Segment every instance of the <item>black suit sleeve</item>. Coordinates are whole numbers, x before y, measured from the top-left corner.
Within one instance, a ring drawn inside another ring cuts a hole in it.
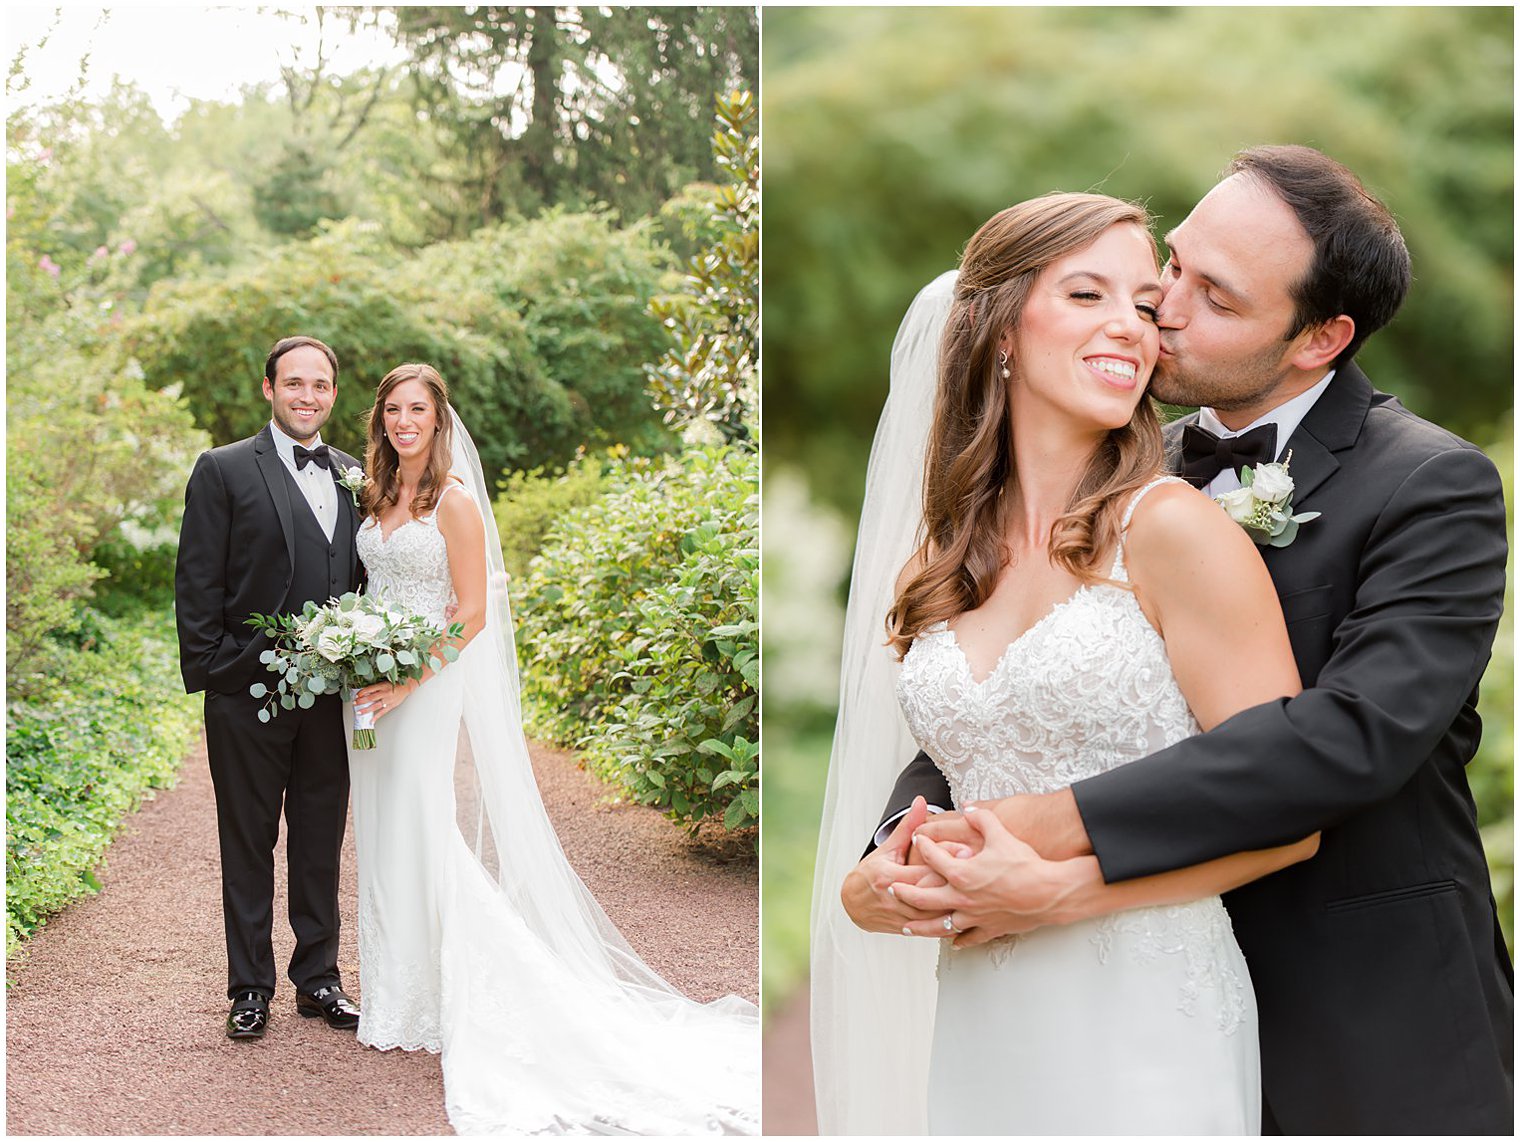
[[[187,483],[175,574],[175,604],[182,675],[188,693],[208,689],[210,673],[223,659],[235,657],[237,650],[234,643],[222,654],[227,635],[223,622],[231,512],[227,491],[217,462],[209,452],[201,454]]]
[[[1294,697],[1245,710],[1211,731],[1072,787],[1105,878],[1110,882],[1184,867],[1224,855],[1294,841],[1396,793],[1427,760],[1460,715],[1486,664],[1502,609],[1507,542],[1502,489],[1495,467],[1476,449],[1453,449],[1435,455],[1413,470],[1390,498],[1364,542],[1353,606],[1335,631],[1330,655],[1314,686]],[[1329,511],[1317,526],[1336,526]]]
[[[907,810],[916,796],[923,796],[929,805],[949,810],[953,805],[948,783],[927,753],[920,751],[899,774],[876,831],[889,820]],[[874,832],[865,850],[866,856],[876,847]]]

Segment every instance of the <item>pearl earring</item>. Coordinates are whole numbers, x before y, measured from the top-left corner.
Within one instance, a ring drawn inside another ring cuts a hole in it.
[[[1001,376],[1005,381],[1012,375],[1008,366],[1008,355],[1006,351],[999,350],[998,360]]]

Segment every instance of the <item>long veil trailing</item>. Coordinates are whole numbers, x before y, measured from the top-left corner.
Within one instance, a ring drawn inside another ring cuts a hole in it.
[[[443,1063],[450,1117],[458,1131],[503,1133],[542,1128],[643,1133],[759,1133],[759,1018],[754,1004],[733,995],[704,1005],[683,996],[639,959],[567,861],[541,800],[521,724],[519,681],[505,568],[489,492],[475,445],[452,409],[453,469],[473,495],[486,531],[488,595],[485,628],[447,669],[462,672],[464,696],[458,763],[474,767],[481,808],[464,831],[475,855],[452,863],[446,890],[456,922],[445,927],[443,959]],[[553,980],[551,987],[527,986],[529,980]]]
[[[935,969],[939,941],[862,932],[851,923],[840,902],[840,887],[871,837],[896,776],[917,750],[895,699],[898,664],[885,645],[885,620],[897,575],[914,549],[920,529],[924,461],[935,396],[940,343],[953,298],[956,270],[937,277],[918,294],[902,323],[892,349],[890,389],[871,452],[845,622],[839,707],[822,819],[813,893],[811,963],[812,990],[811,1027],[819,1134],[924,1134],[927,1128],[926,1088],[935,1003]]]

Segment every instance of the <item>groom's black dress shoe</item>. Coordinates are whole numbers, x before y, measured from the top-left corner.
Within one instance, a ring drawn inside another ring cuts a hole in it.
[[[298,993],[296,999],[297,1011],[305,1018],[323,1018],[331,1028],[352,1030],[357,1028],[360,1017],[360,1008],[337,986],[326,986],[310,994]]]
[[[249,991],[236,995],[226,1021],[226,1033],[228,1038],[237,1040],[262,1038],[267,1026],[269,1014],[269,1000],[258,992]]]

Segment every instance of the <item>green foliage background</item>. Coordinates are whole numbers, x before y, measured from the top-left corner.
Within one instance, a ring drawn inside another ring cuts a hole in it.
[[[172,578],[184,482],[199,451],[255,433],[269,418],[259,379],[269,346],[296,331],[333,344],[341,363],[337,405],[324,437],[358,455],[374,384],[396,363],[422,359],[440,368],[504,497],[498,507],[514,571],[523,572],[553,522],[618,485],[605,470],[665,471],[664,457],[687,448],[647,386],[649,369],[727,317],[680,272],[685,260],[733,237],[731,166],[713,151],[714,107],[752,106],[759,52],[753,9],[484,8],[327,8],[283,17],[315,21],[329,45],[362,22],[388,29],[411,62],[334,76],[321,50],[229,102],[195,100],[173,121],[162,120],[140,87],[119,79],[105,96],[85,98],[86,57],[71,92],[47,103],[25,99],[45,43],[21,48],[7,72],[7,503],[8,947],[95,880],[94,870],[120,820],[148,790],[170,782],[198,726],[199,698],[183,695],[176,670]],[[718,449],[708,470],[698,455],[674,464],[692,480],[722,472],[749,483],[702,517],[739,531],[679,537],[695,594],[676,594],[679,567],[650,570],[651,596],[690,635],[700,606],[718,616],[695,642],[648,640],[649,678],[710,669],[713,654],[742,675],[755,672],[755,457]],[[733,827],[752,825],[758,799],[752,692],[748,717],[694,726],[692,773],[713,769],[700,799]],[[621,712],[639,719],[620,763],[655,785],[661,762],[634,758],[636,740],[651,745],[650,708],[681,708],[673,687]],[[656,297],[693,318],[679,328],[651,310]],[[526,66],[537,83],[499,86],[493,80]],[[728,280],[753,309],[758,277]],[[110,12],[101,14],[95,34],[111,36]]]
[[[803,632],[833,630],[843,605],[851,548],[816,542],[825,531],[853,537],[871,438],[885,396],[891,337],[917,289],[956,263],[965,240],[995,210],[1049,190],[1094,190],[1144,201],[1158,218],[1158,234],[1179,223],[1237,149],[1266,141],[1316,145],[1351,167],[1396,214],[1413,256],[1415,283],[1402,312],[1358,357],[1371,378],[1422,414],[1484,445],[1507,472],[1512,469],[1513,295],[1513,11],[1472,7],[1028,8],[774,8],[765,10],[764,382],[766,411],[765,737],[769,777],[765,829],[766,1005],[774,1010],[805,977],[808,894],[832,725],[832,684],[793,694],[769,682],[794,673],[837,677],[837,638],[825,663]],[[1503,911],[1512,912],[1512,615],[1507,614],[1483,688],[1484,746],[1469,770]]]
[[[580,751],[598,772],[691,828],[711,820],[735,830],[759,823],[758,679],[758,457],[752,449],[709,444],[660,463],[617,461],[598,500],[570,511],[551,527],[518,595],[520,657],[532,731]]]

